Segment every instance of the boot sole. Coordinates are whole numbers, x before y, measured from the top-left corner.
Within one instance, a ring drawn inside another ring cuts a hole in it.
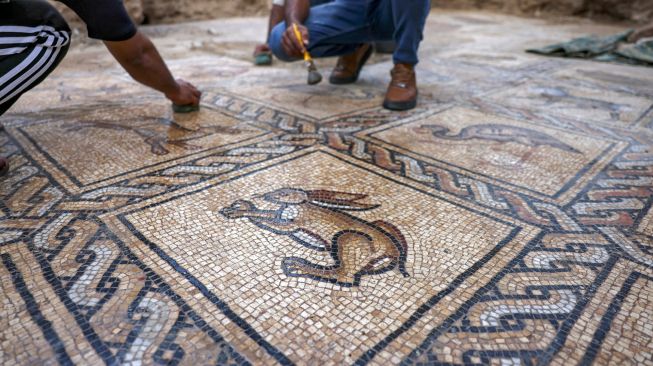
[[[402,102],[398,102],[384,101],[382,106],[386,109],[396,111],[403,111],[412,109],[416,107],[417,102],[416,98],[415,100],[413,100]]]
[[[361,60],[361,61],[356,72],[353,76],[346,78],[337,78],[330,75],[329,80],[330,84],[339,85],[349,84],[354,83],[358,80],[360,73],[363,67],[370,57],[373,52],[373,47],[370,45],[369,49],[366,52]]]

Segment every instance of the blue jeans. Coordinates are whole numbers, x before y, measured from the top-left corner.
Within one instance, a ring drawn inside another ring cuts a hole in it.
[[[335,0],[310,0],[310,6],[313,7],[324,4],[334,1]]]
[[[395,41],[396,47],[393,56],[394,63],[418,64],[417,50],[422,39],[425,22],[430,10],[430,0],[336,0],[329,3],[312,7],[308,17],[304,24],[308,29],[310,35],[308,49],[312,56],[318,58],[345,55],[351,53],[362,44],[377,41]],[[281,45],[281,39],[287,25],[283,22],[273,28],[270,37],[270,46],[275,56],[282,61],[293,61],[298,60],[285,54]]]

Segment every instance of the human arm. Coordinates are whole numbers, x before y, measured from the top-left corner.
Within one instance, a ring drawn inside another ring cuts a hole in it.
[[[285,15],[286,25],[287,28],[282,37],[282,47],[288,56],[299,58],[302,57],[306,47],[309,43],[309,35],[308,30],[303,24],[308,17],[310,9],[310,0],[287,0],[286,3]],[[300,33],[303,39],[303,45],[297,38],[293,29],[293,24],[297,24]]]
[[[283,21],[285,16],[285,5],[281,5],[273,4],[270,13],[268,25],[268,38],[265,43],[269,43],[269,36],[272,30],[275,26]]]
[[[104,41],[104,43],[112,55],[129,74],[137,81],[162,93],[175,104],[180,105],[198,105],[200,100],[201,92],[191,84],[183,80],[175,80],[155,47],[149,38],[138,30],[131,38],[121,41]]]
[[[175,81],[167,67],[151,41],[146,36],[139,32],[124,6],[122,0],[59,0],[74,11],[86,23],[89,38],[102,40],[113,56],[134,79],[165,94],[174,103],[180,105],[198,105],[200,96],[200,92],[190,84],[182,80]]]

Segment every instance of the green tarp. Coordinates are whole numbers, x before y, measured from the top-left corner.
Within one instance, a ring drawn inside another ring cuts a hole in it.
[[[639,65],[653,66],[653,39],[644,39],[634,44],[630,44],[626,42],[627,38],[634,31],[630,30],[625,32],[613,35],[600,37],[598,36],[590,36],[577,38],[567,42],[555,44],[541,48],[529,49],[526,51],[528,52],[552,56],[582,58],[608,62],[615,62]]]

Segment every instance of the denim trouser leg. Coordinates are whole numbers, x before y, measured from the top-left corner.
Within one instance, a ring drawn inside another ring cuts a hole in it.
[[[380,41],[394,40],[396,45],[393,55],[393,59],[394,63],[405,63],[414,65],[418,63],[418,58],[417,53],[419,45],[423,38],[423,32],[426,20],[430,10],[430,0],[372,0],[372,27],[371,31],[375,40]]]
[[[312,7],[322,5],[334,1],[332,0],[311,0],[310,2],[310,6]]]

